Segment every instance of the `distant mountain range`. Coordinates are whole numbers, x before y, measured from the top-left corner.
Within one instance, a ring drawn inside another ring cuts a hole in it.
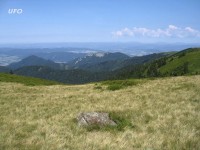
[[[18,44],[0,44],[0,66],[4,66],[14,62],[17,62],[31,55],[34,55],[45,59],[54,61],[55,62],[63,63],[67,63],[77,58],[83,57],[89,54],[89,53],[100,52],[110,52],[108,53],[120,52],[130,56],[142,56],[151,54],[155,53],[159,53],[171,51],[179,51],[187,48],[194,47],[200,47],[200,43],[149,43],[127,42],[122,42],[114,43],[110,42],[104,43],[103,42],[99,43],[92,42],[90,43],[52,43]]]
[[[19,69],[19,68],[27,66],[45,66],[55,69],[62,69],[61,66],[63,65],[54,62],[50,60],[46,60],[42,58],[32,55],[33,56],[30,56],[21,60],[21,61],[8,65],[8,69],[9,68],[13,70]]]
[[[73,60],[67,63],[58,63],[54,62],[51,60],[44,59],[40,57],[32,55],[25,58],[18,62],[13,63],[7,66],[9,68],[13,70],[14,70],[18,69],[22,67],[33,66],[43,66],[59,70],[69,70],[78,69],[92,72],[96,72],[113,71],[129,65],[131,65],[142,64],[158,58],[162,57],[166,55],[165,53],[153,54],[142,56],[131,57],[122,53],[117,52],[115,53],[95,52],[97,53],[90,53],[86,55],[83,57],[76,58]]]
[[[173,76],[189,74],[200,74],[200,48],[192,48],[177,52],[173,52],[152,54],[143,56],[139,56],[131,57],[125,54],[116,52],[116,53],[95,52],[87,54],[66,63],[57,63],[51,60],[47,60],[33,55],[27,57],[18,62],[12,63],[6,67],[4,66],[0,67],[0,72],[9,72],[20,75],[36,77],[51,80],[53,80],[65,83],[77,84],[91,82],[114,79],[139,78],[149,77],[168,76]]]
[[[72,61],[68,63],[69,68],[72,69],[81,69],[91,71],[98,72],[100,71],[107,71],[106,69],[104,70],[103,67],[104,66],[108,67],[108,62],[112,62],[113,66],[111,69],[112,70],[114,70],[114,66],[115,62],[121,62],[125,60],[130,58],[129,56],[122,53],[117,52],[115,53],[95,52],[97,53],[91,53],[85,56],[86,57],[77,58]],[[102,66],[102,67],[99,68],[98,66]]]
[[[66,63],[73,60],[73,59],[86,56],[90,51],[85,49],[84,49],[86,53],[79,52],[80,50],[81,49],[70,49],[70,50],[66,48],[42,49],[23,49],[5,48],[0,48],[0,66],[3,66],[8,65],[12,63],[17,62],[27,57],[32,55],[36,56],[49,60],[60,63]],[[95,52],[93,51],[91,49],[91,52]],[[72,52],[69,51],[71,50]],[[77,53],[76,50],[78,51]]]
[[[152,53],[156,53],[170,51],[178,51],[192,47],[200,47],[200,43],[180,43],[182,42],[176,43],[167,43],[163,42],[151,43],[129,42],[69,42],[63,43],[65,42],[61,43],[44,43],[24,44],[0,44],[0,49],[8,47],[14,49],[23,49],[30,52],[30,50],[39,50],[39,52],[53,51],[56,52],[60,51],[69,52],[76,52],[88,53],[88,51],[97,51],[102,50],[100,51],[116,52],[120,52],[131,55],[136,56],[146,55]],[[34,53],[30,54],[33,55],[33,54]]]
[[[33,55],[40,57],[44,59],[53,61],[57,63],[68,63],[68,62],[73,60],[77,58],[81,58],[86,56],[88,54],[86,53],[82,53],[66,52],[50,52],[46,53],[45,52],[41,53],[37,53]]]
[[[13,70],[20,69],[18,68],[29,66],[45,66],[53,69],[62,70],[83,69],[81,70],[93,71],[97,72],[98,70],[95,71],[95,67],[94,70],[92,67],[104,62],[115,61],[120,61],[120,62],[126,59],[130,58],[130,57],[122,53],[110,53],[98,52],[96,53],[90,53],[86,55],[83,55],[84,57],[75,58],[75,59],[67,63],[56,63],[51,60],[47,60],[37,56],[32,55],[25,58],[18,62],[13,63],[7,66],[9,68]],[[104,71],[102,67],[102,69],[98,71]],[[80,55],[82,56],[81,53]]]

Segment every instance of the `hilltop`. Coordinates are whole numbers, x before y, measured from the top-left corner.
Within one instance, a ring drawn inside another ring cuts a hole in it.
[[[95,149],[170,149],[198,149],[200,146],[199,130],[200,126],[199,112],[200,108],[199,102],[200,98],[200,75],[192,76],[172,77],[141,81],[137,82],[126,80],[123,84],[133,83],[128,86],[112,92],[105,83],[78,85],[27,86],[19,83],[15,83],[0,81],[0,149],[82,149],[86,149],[90,150]],[[114,128],[109,130],[103,129],[90,129],[78,127],[75,119],[80,112],[86,112],[89,111],[102,111],[114,114],[126,125],[120,130]]]
[[[15,70],[21,68],[21,67],[32,66],[47,66],[54,69],[59,69],[61,68],[60,64],[54,62],[50,60],[46,60],[36,56],[32,55],[30,56],[25,58],[18,62],[13,63],[8,66],[8,68]]]

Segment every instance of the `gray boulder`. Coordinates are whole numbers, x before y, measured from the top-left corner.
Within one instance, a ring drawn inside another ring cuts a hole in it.
[[[86,112],[84,113],[80,113],[77,118],[78,122],[78,125],[81,126],[97,125],[102,126],[110,125],[111,126],[115,126],[117,125],[114,121],[109,118],[109,114],[108,113],[98,112]]]

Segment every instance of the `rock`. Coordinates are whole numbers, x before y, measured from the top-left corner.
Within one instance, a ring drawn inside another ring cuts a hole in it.
[[[102,126],[110,125],[111,126],[115,126],[117,125],[114,121],[109,118],[109,114],[108,113],[98,112],[86,112],[84,113],[80,113],[77,118],[78,122],[78,125],[81,126],[97,125]]]

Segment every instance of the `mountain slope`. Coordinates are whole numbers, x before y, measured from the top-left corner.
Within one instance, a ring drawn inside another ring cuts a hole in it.
[[[26,66],[28,67],[23,67],[18,69],[13,72],[18,75],[19,75],[35,77],[45,79],[52,80],[64,83],[75,84],[81,84],[90,82],[99,81],[107,79],[110,74],[102,72],[103,73],[90,73],[92,72],[77,69],[71,70],[55,70],[51,68],[43,66]]]
[[[55,85],[62,84],[57,82],[41,79],[30,77],[28,77],[16,75],[12,74],[14,75],[4,73],[0,73],[0,82],[8,82],[21,83],[25,85],[35,86],[38,85]]]
[[[159,58],[169,55],[170,54],[164,53],[153,54],[141,56],[130,57],[122,53],[94,53],[96,54],[92,54],[83,58],[79,58],[69,63],[68,64],[70,69],[81,69],[93,72],[99,72],[106,71],[106,72],[110,71],[114,71],[121,68],[131,65],[134,65],[143,64]]]
[[[163,57],[169,56],[177,52],[171,52],[169,53],[155,53],[147,55],[141,56],[136,56],[129,59],[125,60],[123,66],[135,65],[147,63],[157,59],[159,59]]]
[[[56,62],[66,63],[75,59],[78,58],[86,56],[86,53],[80,53],[64,52],[50,52],[48,53],[36,53],[35,55],[44,59],[49,60]]]
[[[116,70],[112,78],[117,79],[134,78],[149,77],[153,77],[172,76],[187,75],[196,74],[200,74],[200,49],[198,48],[191,48],[193,49],[188,49],[175,53],[176,54],[171,54],[167,56],[159,58],[160,59],[153,60],[144,64],[132,65],[127,66],[120,69]]]
[[[122,53],[117,52],[115,53],[111,53],[99,52],[97,53],[92,53],[87,55],[87,56],[80,58],[78,58],[68,63],[68,66],[69,64],[70,68],[77,69],[84,69],[92,71],[90,70],[92,69],[87,69],[93,66],[104,62],[113,61],[120,61],[130,58],[129,56]]]
[[[46,60],[44,59],[33,55],[28,57],[27,57],[16,63],[13,63],[8,66],[10,68],[14,70],[22,67],[29,66],[47,66],[54,69],[61,69],[61,65],[53,62],[54,61]]]
[[[184,74],[199,74],[200,72],[200,48],[190,48],[177,53],[174,55],[168,58],[167,57],[166,63],[167,64],[159,68],[159,71],[163,74],[169,74],[167,75],[174,74],[179,75],[178,71],[185,66],[187,70],[184,71],[188,71]]]

